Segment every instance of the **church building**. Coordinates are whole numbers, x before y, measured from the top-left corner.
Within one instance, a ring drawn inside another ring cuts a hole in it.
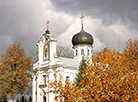
[[[60,72],[60,74],[64,77],[64,81],[65,80],[69,78],[70,81],[75,81],[75,79],[79,66],[80,62],[82,59],[82,57],[86,57],[91,58],[91,53],[93,46],[93,40],[94,42],[92,35],[84,31],[83,24],[83,15],[81,18],[81,31],[73,36],[72,39],[72,47],[74,51],[74,58],[66,58],[57,56],[56,51],[56,47],[57,41],[54,37],[50,32],[49,30],[49,26],[47,26],[47,28],[46,32],[42,35],[40,39],[37,43],[38,55],[38,60],[33,66],[33,81],[32,86],[33,84],[32,90],[33,102],[56,102],[54,101],[54,97],[55,97],[53,93],[45,94],[43,93],[50,90],[49,87],[49,83],[46,81],[51,80],[52,80],[57,73]],[[47,23],[49,23],[48,21]],[[42,89],[43,87],[43,91]]]

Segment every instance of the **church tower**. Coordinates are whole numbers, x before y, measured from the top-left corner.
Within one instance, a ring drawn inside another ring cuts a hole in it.
[[[56,44],[57,40],[53,38],[55,37],[51,34],[50,35],[49,27],[48,23],[49,25],[49,21],[47,21],[47,28],[46,32],[45,32],[37,43],[38,51],[38,61],[39,63],[50,62],[52,63],[54,56],[55,54],[56,56]]]
[[[73,36],[72,38],[72,42],[74,51],[74,59],[80,62],[82,59],[82,57],[86,57],[84,58],[89,57],[87,58],[91,59],[91,53],[93,46],[92,46],[94,41],[92,35],[84,31],[83,23],[83,19],[84,17],[82,14],[81,19],[81,31]]]
[[[51,33],[50,35],[49,26],[49,21],[47,21],[47,29],[43,35],[42,35],[40,39],[37,43],[36,46],[37,44],[38,54],[38,60],[37,62],[33,64],[33,84],[32,82],[33,90],[33,102],[54,102],[54,98],[51,98],[51,101],[50,98],[50,97],[54,97],[54,96],[49,94],[47,95],[44,94],[44,90],[40,89],[42,88],[45,88],[45,92],[46,91],[49,89],[45,86],[49,86],[48,85],[47,81],[51,78],[52,80],[53,74],[53,69],[51,68],[54,68],[56,60],[57,60],[55,56],[56,56],[56,45],[57,41]]]

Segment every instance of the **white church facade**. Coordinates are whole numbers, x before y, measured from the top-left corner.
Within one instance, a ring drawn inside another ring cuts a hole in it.
[[[75,79],[80,62],[82,60],[82,56],[91,58],[91,53],[93,46],[93,39],[92,35],[84,31],[83,26],[83,19],[82,21],[82,27],[80,32],[76,34],[72,37],[72,42],[74,53],[74,58],[66,58],[57,56],[56,51],[56,45],[57,41],[52,34],[50,34],[49,28],[48,26],[46,32],[42,35],[40,39],[37,43],[38,53],[38,60],[33,66],[33,81],[32,86],[33,84],[32,92],[33,102],[56,102],[54,101],[54,97],[55,97],[53,93],[45,94],[44,95],[44,91],[49,91],[49,84],[47,81],[47,80],[51,80],[54,78],[54,74],[58,74],[56,73],[60,71],[60,73],[64,78],[65,81],[67,77],[71,81],[75,81]],[[42,91],[41,87],[45,87]]]

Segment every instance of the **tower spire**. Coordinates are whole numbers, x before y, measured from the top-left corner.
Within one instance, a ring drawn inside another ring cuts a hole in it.
[[[83,21],[84,17],[83,15],[79,18],[81,19],[82,31],[83,29]]]
[[[46,34],[50,34],[49,27],[49,23],[51,22],[48,21],[46,22],[47,26]]]

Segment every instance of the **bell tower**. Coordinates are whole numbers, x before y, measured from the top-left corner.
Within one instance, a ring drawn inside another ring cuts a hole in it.
[[[80,17],[81,21],[81,31],[73,36],[72,39],[72,43],[74,51],[74,59],[80,62],[82,59],[82,57],[89,57],[87,58],[91,59],[91,52],[93,48],[93,46],[92,46],[94,41],[92,35],[84,31],[83,22],[84,16],[83,15]]]
[[[50,34],[49,27],[49,21],[47,21],[46,25],[47,23],[47,29],[43,35],[42,35],[40,39],[37,43],[38,51],[38,62],[40,63],[49,62],[53,61],[54,57],[55,54],[56,56],[56,45],[57,41],[51,33]]]

